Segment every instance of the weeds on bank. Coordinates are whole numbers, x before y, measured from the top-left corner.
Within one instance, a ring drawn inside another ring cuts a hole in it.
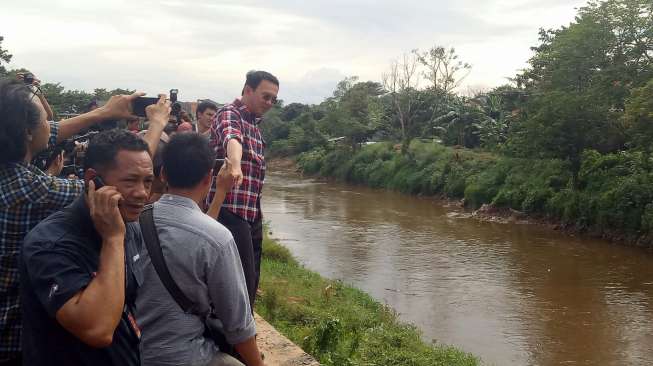
[[[491,204],[545,217],[560,221],[564,226],[653,247],[653,161],[649,156],[637,151],[625,151],[607,154],[587,149],[581,156],[580,169],[575,177],[568,161],[552,159],[519,159],[482,152],[448,147],[435,143],[426,143],[414,140],[405,154],[396,151],[391,143],[379,143],[364,147],[355,152],[340,148],[314,150],[300,155],[296,163],[306,173],[336,178],[348,182],[420,195],[441,195],[456,199],[464,198],[467,207],[477,208],[484,204]]]
[[[480,362],[473,356],[450,347],[439,345],[428,345],[421,340],[419,331],[413,326],[400,323],[392,310],[376,301],[366,294],[339,281],[327,280],[299,265],[286,248],[266,237],[263,246],[263,258],[260,288],[263,292],[256,305],[256,311],[275,326],[281,332],[324,365],[393,365],[419,366],[424,365],[476,365]]]

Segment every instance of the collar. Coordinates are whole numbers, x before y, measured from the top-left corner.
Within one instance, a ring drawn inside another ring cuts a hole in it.
[[[202,211],[196,202],[189,198],[183,196],[167,193],[162,195],[158,202],[175,206],[183,207],[202,212]]]
[[[258,117],[253,113],[251,112],[247,106],[243,103],[241,99],[237,98],[232,104],[241,112],[247,121],[253,124],[257,125],[262,122],[262,117]]]
[[[9,163],[8,164],[7,166],[16,170],[20,170],[22,171],[27,170],[35,174],[41,175],[45,175],[47,173],[45,173],[35,165],[31,163],[28,163],[21,161],[17,162],[13,162]]]

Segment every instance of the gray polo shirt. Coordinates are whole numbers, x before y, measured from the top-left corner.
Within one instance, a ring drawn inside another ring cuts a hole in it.
[[[232,344],[240,343],[256,334],[255,323],[251,313],[241,262],[231,233],[215,220],[204,214],[193,200],[176,195],[166,194],[154,204],[153,215],[165,261],[173,278],[185,295],[207,313],[212,303],[215,313],[224,325],[224,332],[228,342]],[[136,319],[142,331],[141,346],[142,365],[206,365],[219,351],[212,341],[203,337],[204,323],[199,316],[184,313],[165,288],[152,265],[147,249],[143,246],[141,263],[144,279],[136,300]]]

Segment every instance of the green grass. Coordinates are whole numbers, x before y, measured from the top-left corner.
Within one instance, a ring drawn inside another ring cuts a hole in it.
[[[428,345],[421,340],[419,330],[411,325],[401,323],[393,311],[361,291],[338,281],[329,280],[300,266],[287,249],[266,237],[263,244],[263,257],[260,288],[263,292],[256,305],[256,311],[287,337],[317,359],[321,364],[343,366],[352,365],[435,366],[479,365],[480,361],[476,357],[445,345]]]

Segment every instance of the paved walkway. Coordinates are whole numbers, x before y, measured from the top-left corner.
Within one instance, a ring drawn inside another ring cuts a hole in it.
[[[266,366],[320,366],[320,364],[311,356],[306,353],[300,348],[278,332],[276,329],[257,314],[255,314],[255,318],[257,327],[257,343],[260,350],[264,353]]]

